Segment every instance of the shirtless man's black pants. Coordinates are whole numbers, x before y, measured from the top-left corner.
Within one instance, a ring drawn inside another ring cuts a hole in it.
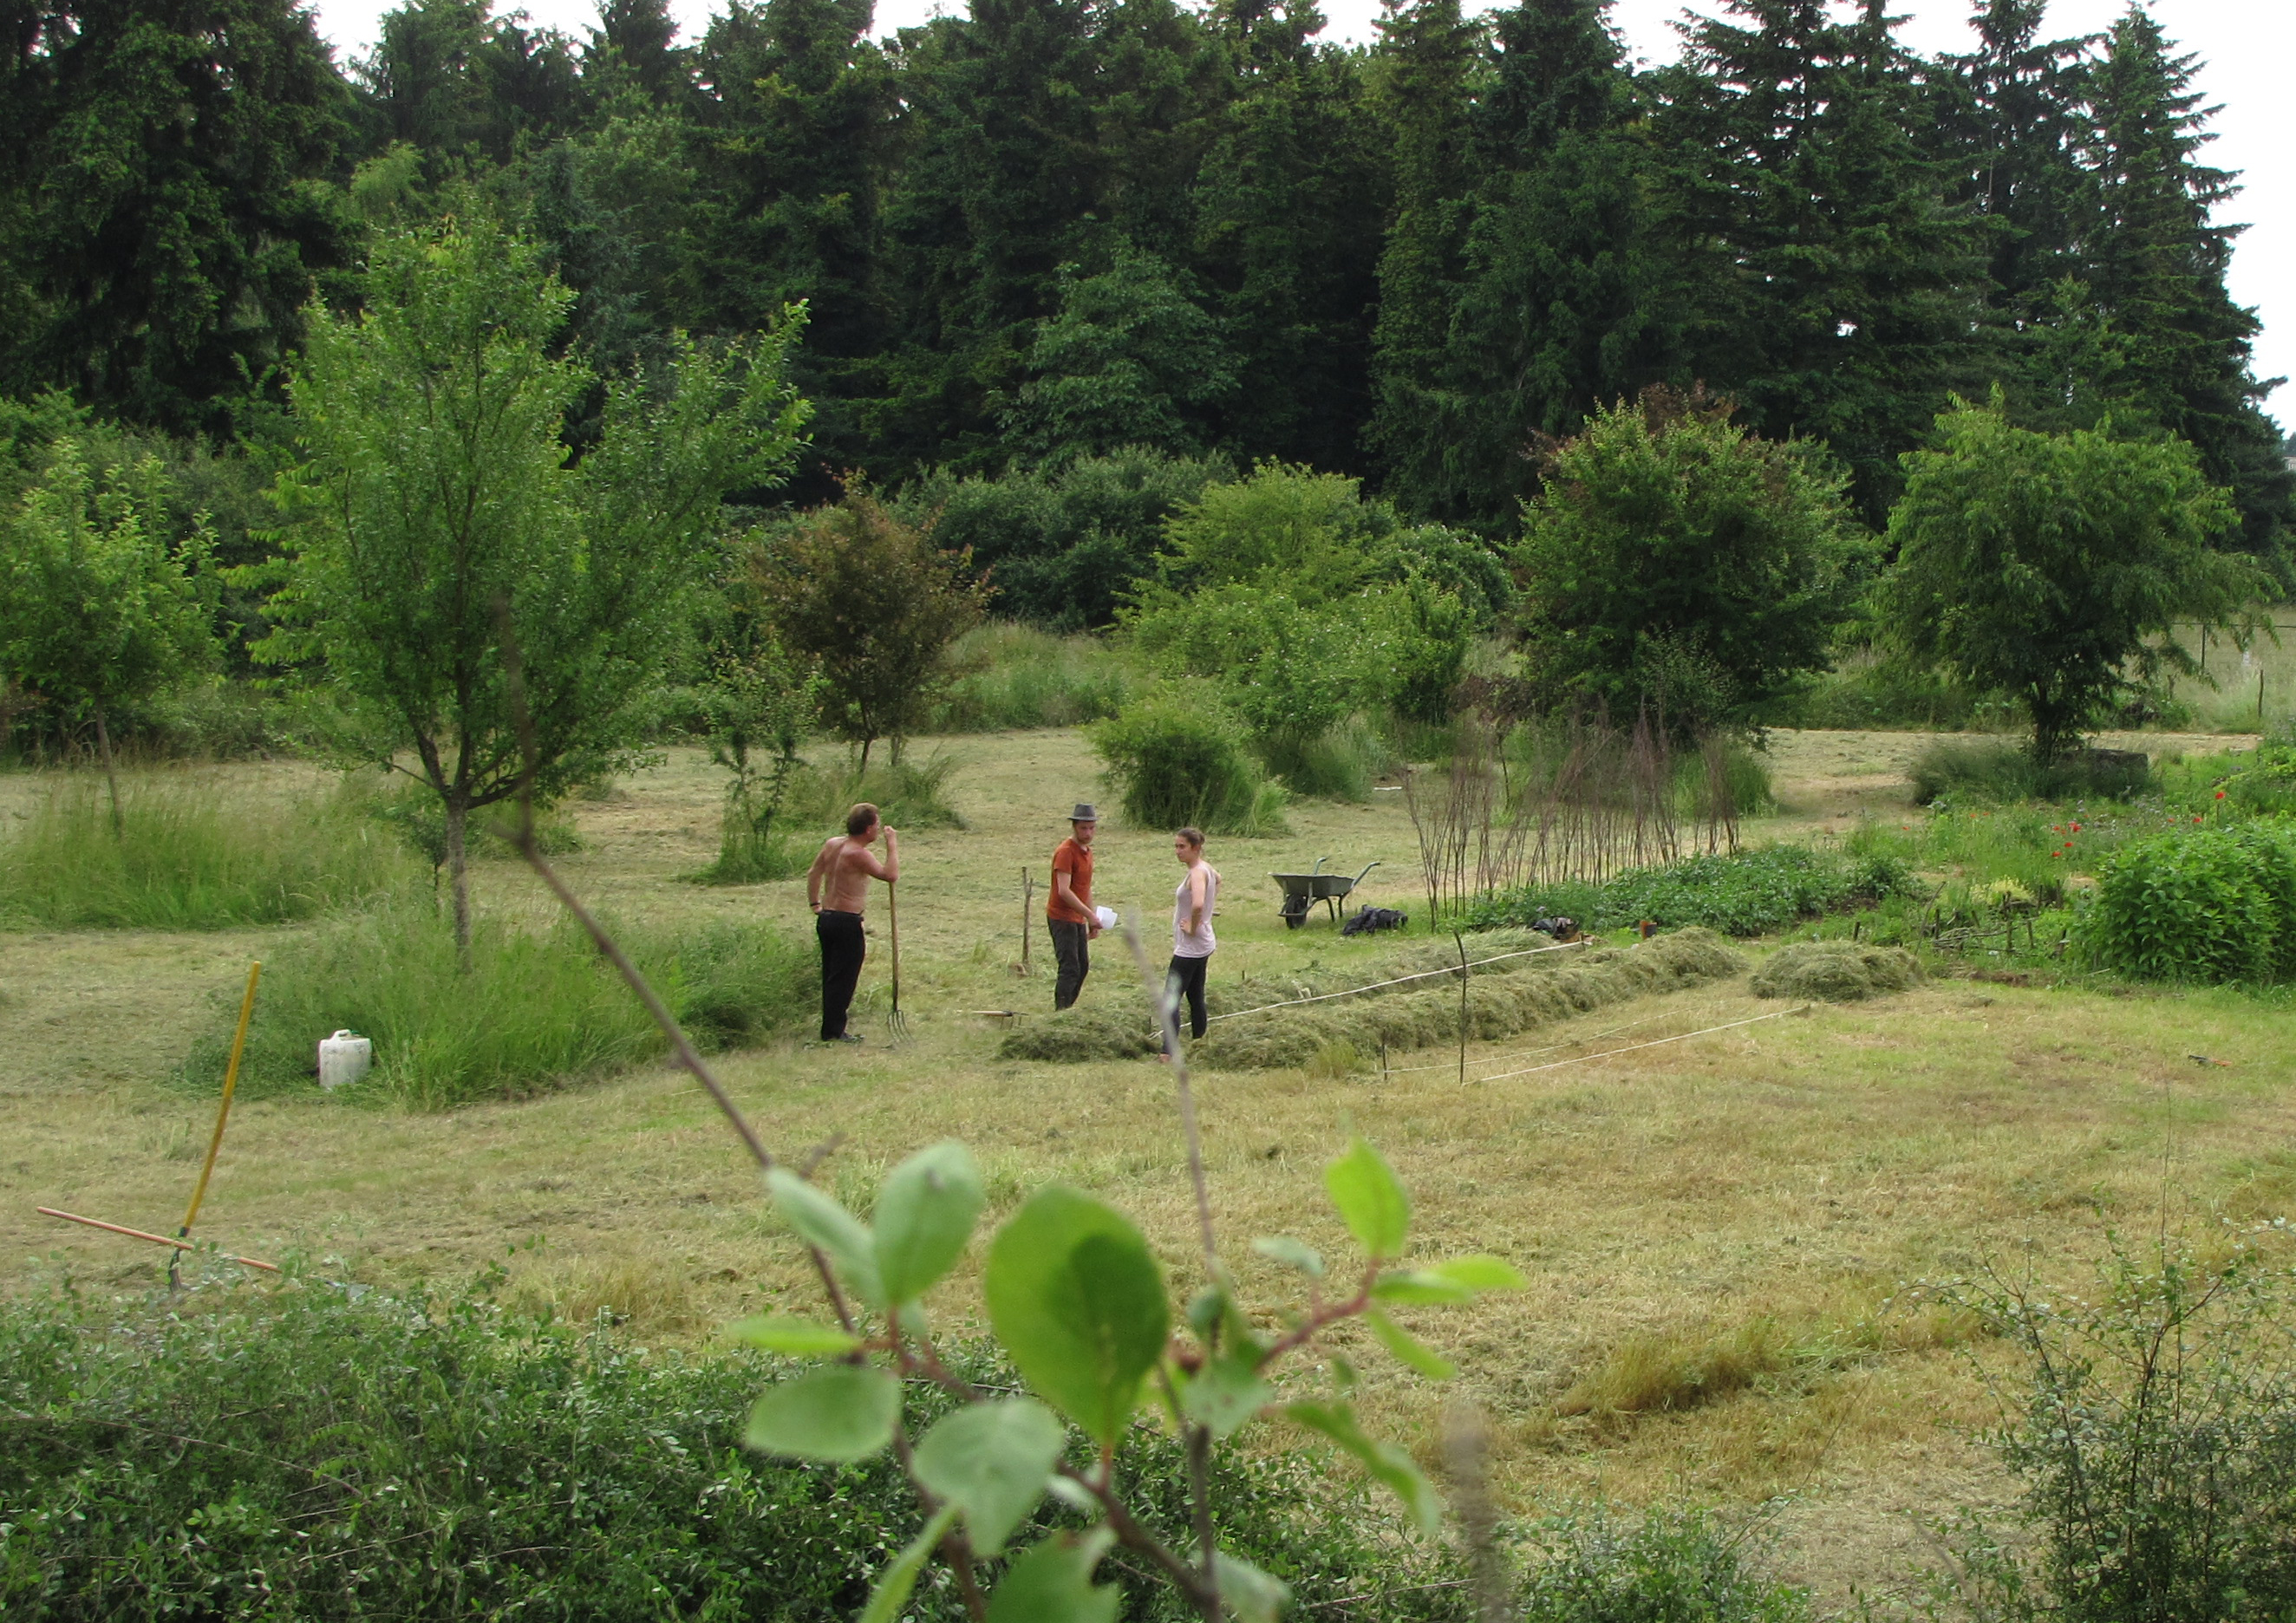
[[[849,1012],[866,953],[862,918],[859,914],[823,909],[816,914],[816,922],[822,959],[822,1015],[820,1038],[831,1042],[845,1036]]]

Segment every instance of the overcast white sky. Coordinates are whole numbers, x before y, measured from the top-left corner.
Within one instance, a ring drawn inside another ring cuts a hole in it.
[[[2238,301],[2259,309],[2266,325],[2257,345],[2257,372],[2267,378],[2296,371],[2296,115],[2292,115],[2290,77],[2296,56],[2296,4],[2289,0],[2149,0],[2149,8],[2175,41],[2202,58],[2199,84],[2211,102],[2224,104],[2211,126],[2218,136],[2210,155],[2218,166],[2244,172],[2246,191],[2227,207],[2225,217],[2251,225],[2234,257],[2230,286]],[[1670,60],[1679,43],[1669,23],[1685,13],[1682,0],[1616,0],[1614,16],[1635,54],[1652,62]],[[1972,0],[1898,0],[1895,9],[1909,16],[1903,37],[1925,53],[1963,47]],[[316,0],[320,27],[346,59],[368,48],[379,19],[397,0]],[[525,10],[536,23],[579,36],[594,22],[596,0],[496,0],[499,11]],[[2127,0],[2052,0],[2050,26],[2060,36],[2102,29],[2126,8]],[[1322,0],[1333,38],[1368,40],[1379,0]],[[881,34],[922,20],[938,11],[962,11],[962,0],[877,0]],[[697,34],[715,7],[707,0],[671,0],[689,35]],[[2296,417],[2296,387],[2281,390],[2269,404],[2285,425]]]

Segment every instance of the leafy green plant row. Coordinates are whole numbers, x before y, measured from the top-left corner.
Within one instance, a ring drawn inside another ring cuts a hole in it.
[[[1465,928],[1475,930],[1528,925],[1543,916],[1569,915],[1586,929],[1604,930],[1633,925],[1644,919],[1666,928],[1702,927],[1742,938],[1764,934],[1821,914],[1904,893],[1916,882],[1905,862],[1883,854],[1848,857],[1798,845],[1782,844],[1694,857],[1667,865],[1626,872],[1601,885],[1532,885],[1471,901],[1464,915]]]

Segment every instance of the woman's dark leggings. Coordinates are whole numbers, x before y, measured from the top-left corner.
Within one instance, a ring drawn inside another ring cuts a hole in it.
[[[1202,1038],[1207,1028],[1205,986],[1209,956],[1187,957],[1174,955],[1168,970],[1166,997],[1176,1010],[1184,996],[1189,1013],[1189,1031],[1192,1037]]]

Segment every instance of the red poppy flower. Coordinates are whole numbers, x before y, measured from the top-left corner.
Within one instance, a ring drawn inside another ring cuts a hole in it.
[[[2221,790],[2216,791],[2215,799],[2221,800],[2226,798],[2226,791]]]

